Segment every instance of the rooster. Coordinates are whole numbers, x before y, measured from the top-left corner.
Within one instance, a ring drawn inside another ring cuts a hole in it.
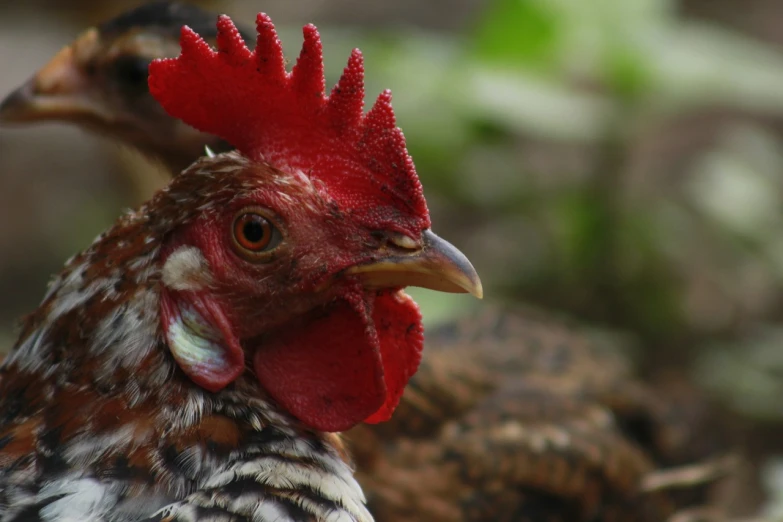
[[[663,467],[692,463],[713,454],[715,447],[703,444],[699,431],[705,406],[699,399],[670,401],[637,380],[617,358],[597,353],[585,340],[587,334],[563,321],[530,310],[510,311],[486,308],[484,314],[432,330],[418,374],[413,376],[391,421],[378,425],[359,425],[346,434],[358,468],[358,479],[368,497],[374,516],[381,521],[421,519],[450,521],[495,519],[536,514],[570,521],[619,519],[618,511],[627,520],[658,520],[682,503],[665,494],[640,492],[640,483]],[[79,108],[103,107],[100,112],[117,115],[105,121],[122,120],[126,112],[143,114],[150,119],[125,135],[110,127],[102,131],[124,140],[149,156],[167,157],[166,151],[188,151],[190,133],[167,134],[149,149],[146,141],[129,139],[149,128],[172,128],[181,123],[162,112],[148,109],[157,103],[149,92],[112,100],[111,92],[132,92],[116,85],[128,79],[99,76],[67,95],[33,90],[31,85],[50,84],[48,64],[4,103],[0,119],[39,120],[60,118],[69,112],[48,107],[68,107],[76,99],[86,100]],[[145,64],[174,50],[173,38],[182,23],[200,27],[213,16],[189,6],[157,1],[124,14],[100,27],[115,27],[110,38],[102,28],[95,29],[103,46],[93,46],[87,62],[99,62],[112,71],[111,60],[135,53],[137,63]],[[512,477],[500,458],[485,458],[494,452],[528,470]],[[117,53],[117,41],[126,45],[138,38],[156,45],[144,48],[129,46]],[[208,136],[196,149],[220,147],[223,140]],[[500,482],[504,488],[502,502],[495,490]],[[77,74],[81,66],[68,61],[70,70]],[[178,172],[176,163],[169,163],[172,175]],[[558,444],[551,443],[553,433],[560,437]],[[250,31],[239,31],[246,42]],[[82,124],[83,117],[68,120]],[[82,37],[69,47],[77,48]]]
[[[363,113],[363,69],[361,52],[354,50],[337,85],[325,97],[321,41],[314,26],[305,26],[303,48],[291,73],[286,72],[281,46],[269,17],[258,15],[256,48],[250,52],[229,17],[219,17],[215,51],[189,27],[182,30],[180,57],[154,62],[150,68],[150,91],[170,115],[232,144],[238,150],[199,160],[136,211],[124,215],[88,249],[72,258],[52,283],[40,307],[25,319],[18,341],[0,369],[0,517],[1,521],[53,520],[290,520],[294,521],[371,520],[338,433],[361,423],[388,420],[419,361],[423,337],[419,308],[400,288],[411,285],[482,296],[480,281],[466,257],[432,232],[422,189],[391,108],[389,91],[383,92],[367,114]]]

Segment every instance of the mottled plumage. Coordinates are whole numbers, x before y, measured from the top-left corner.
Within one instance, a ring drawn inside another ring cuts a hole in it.
[[[341,512],[353,520],[369,520],[361,490],[352,477],[339,437],[309,430],[269,402],[256,380],[245,375],[229,389],[213,394],[193,385],[176,365],[161,333],[159,311],[162,246],[170,234],[205,213],[210,213],[257,186],[257,176],[237,177],[238,172],[249,167],[247,160],[235,154],[198,164],[149,204],[125,216],[86,251],[72,259],[51,286],[41,306],[26,319],[17,345],[2,367],[0,389],[0,520],[57,520],[66,514],[80,520],[140,520],[177,501],[181,502],[164,513],[179,513],[177,520],[199,520],[213,502],[225,512],[251,517],[254,512],[290,513],[289,520],[325,520],[328,512]]]

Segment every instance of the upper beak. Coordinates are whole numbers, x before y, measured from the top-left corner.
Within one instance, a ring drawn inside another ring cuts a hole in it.
[[[6,97],[0,104],[0,122],[19,123],[52,120],[70,120],[88,117],[105,117],[104,111],[89,98],[89,81],[76,62],[73,47],[69,46],[64,48],[29,80]]]
[[[483,298],[483,289],[478,275],[469,260],[457,248],[427,229],[422,236],[422,247],[408,254],[396,254],[368,264],[354,266],[347,270],[348,274],[358,276],[366,287],[379,289],[410,286],[414,286],[452,293],[469,293],[480,299]]]

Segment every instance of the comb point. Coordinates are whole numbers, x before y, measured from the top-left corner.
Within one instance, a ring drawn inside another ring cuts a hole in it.
[[[396,129],[396,120],[392,106],[392,95],[390,90],[386,89],[380,93],[372,107],[365,118],[365,124],[368,128],[383,129]]]
[[[291,73],[291,81],[294,88],[301,93],[322,101],[325,88],[325,81],[322,44],[319,33],[314,25],[309,24],[303,27],[304,41],[299,56]]]
[[[227,15],[222,15],[218,18],[217,27],[217,36],[216,40],[219,56],[232,65],[239,65],[250,59],[251,53],[245,44],[243,39],[239,31],[231,19]]]
[[[180,40],[181,54],[183,58],[194,58],[200,56],[208,56],[212,54],[212,50],[203,38],[186,25],[182,27],[180,34]]]
[[[274,26],[269,16],[264,13],[259,13],[256,20],[257,34],[257,38],[255,50],[255,57],[258,68],[258,73],[268,77],[266,81],[274,80],[281,81],[286,80],[285,61],[281,44]]]
[[[351,54],[340,78],[331,91],[329,98],[329,104],[335,120],[344,125],[356,125],[361,120],[364,103],[364,76],[363,55],[359,49],[354,49]]]

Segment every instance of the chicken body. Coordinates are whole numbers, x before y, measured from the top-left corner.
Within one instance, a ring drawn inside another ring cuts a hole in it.
[[[376,426],[357,426],[346,436],[358,462],[357,478],[367,493],[370,510],[378,521],[429,520],[448,522],[492,520],[559,521],[662,521],[683,508],[705,502],[713,476],[673,491],[645,491],[645,479],[663,469],[697,463],[702,459],[714,457],[723,446],[719,434],[707,443],[701,431],[707,423],[679,411],[683,404],[673,403],[634,377],[624,360],[614,353],[599,350],[581,328],[532,309],[505,310],[488,308],[478,316],[441,326],[428,333],[426,351],[419,372],[412,379],[392,420]],[[699,414],[708,409],[702,400],[678,399],[693,403]]]
[[[594,353],[583,333],[539,313],[489,310],[477,318],[466,319],[428,332],[427,347],[418,373],[413,376],[391,421],[377,425],[360,425],[346,434],[372,514],[381,522],[403,520],[454,521],[509,520],[595,522],[663,520],[681,505],[678,499],[665,493],[644,493],[640,484],[657,469],[690,463],[709,456],[711,449],[697,444],[688,419],[676,414],[676,409],[631,375],[626,366],[616,358]],[[105,25],[114,31],[98,30],[98,41],[131,42],[128,34],[158,42],[139,56],[138,64],[177,50],[173,39],[183,22],[195,27],[215,17],[200,13],[191,20],[155,15],[173,9],[160,1],[147,8],[146,15],[127,15]],[[174,133],[155,137],[154,143],[129,138],[149,128],[172,128],[175,121],[155,110],[143,109],[144,124],[125,134],[109,131],[149,155],[163,158],[173,174],[206,146],[216,147],[217,138]],[[104,75],[80,96],[90,96],[91,105],[116,114],[135,106],[156,106],[148,91],[106,102],[113,81]],[[132,47],[114,55],[107,50],[119,48],[116,43],[92,46],[93,59],[84,54],[84,62],[104,63],[107,71],[116,70],[111,60],[141,51]],[[3,107],[37,106],[15,94]],[[342,449],[336,437],[329,437],[330,452],[339,456]],[[33,82],[45,83],[46,67]],[[179,136],[201,137],[199,144]]]
[[[275,518],[281,520],[324,520],[337,514],[351,520],[370,520],[338,437],[306,428],[269,400],[256,379],[244,374],[232,387],[213,394],[193,384],[177,366],[164,339],[159,316],[164,244],[174,228],[186,225],[200,206],[204,211],[228,203],[208,191],[198,194],[198,176],[211,175],[209,169],[236,166],[238,157],[215,165],[197,167],[146,207],[125,216],[86,251],[72,259],[51,286],[41,306],[25,320],[18,343],[0,370],[0,517],[1,521],[64,520],[243,520]],[[191,203],[183,214],[174,201]],[[230,185],[223,187],[226,197],[232,197]]]

